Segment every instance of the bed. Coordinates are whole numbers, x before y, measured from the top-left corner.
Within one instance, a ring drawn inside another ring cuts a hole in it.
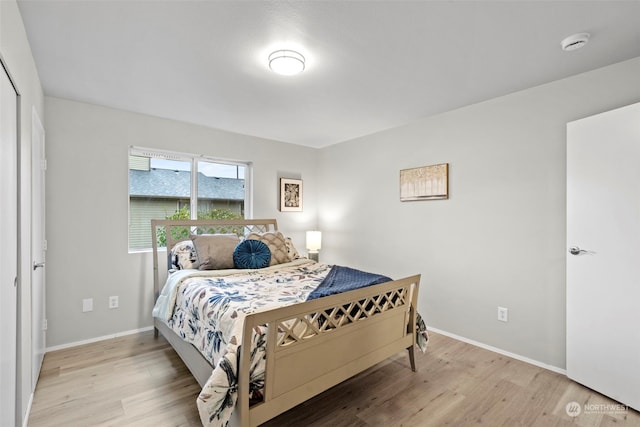
[[[162,334],[177,352],[203,389],[197,400],[198,409],[204,426],[257,426],[362,371],[401,351],[407,351],[411,368],[414,372],[416,340],[426,344],[426,330],[418,330],[421,320],[416,312],[420,275],[380,282],[375,275],[356,277],[370,280],[367,286],[338,293],[331,289],[319,298],[311,299],[338,269],[351,270],[344,267],[326,265],[300,257],[290,240],[278,231],[276,219],[254,220],[152,220],[152,229],[155,307],[153,312],[155,335]],[[235,236],[237,244],[231,269],[227,260],[212,270],[199,270],[201,260],[223,259],[216,250],[224,246],[232,247]],[[259,244],[248,242],[257,248],[246,265],[239,246],[248,240],[259,240]],[[266,244],[272,255],[268,265],[258,257]],[[166,266],[158,246],[158,238],[167,242]],[[208,258],[202,255],[208,250],[216,252],[216,256]],[[215,249],[200,242],[215,240]],[[236,267],[255,267],[254,262],[262,262],[261,269]]]

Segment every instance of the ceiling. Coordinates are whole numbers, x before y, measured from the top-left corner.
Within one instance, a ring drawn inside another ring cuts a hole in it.
[[[112,107],[305,146],[322,147],[397,126],[432,115],[640,56],[640,1],[558,1],[213,1],[18,0],[45,95]],[[296,49],[308,59],[304,73],[291,77],[280,76],[268,70],[268,53],[281,48]],[[559,41],[576,32],[589,32],[592,38],[585,48],[564,53]]]

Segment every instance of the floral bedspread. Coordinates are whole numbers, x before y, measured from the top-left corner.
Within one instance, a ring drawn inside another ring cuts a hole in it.
[[[153,310],[153,316],[162,320],[183,339],[193,344],[215,368],[198,397],[197,404],[202,424],[207,427],[226,427],[237,402],[237,383],[238,345],[241,341],[245,316],[253,313],[303,302],[324,280],[332,266],[303,259],[256,270],[179,270],[170,275]],[[266,336],[266,328],[255,328],[252,335],[249,381],[252,398],[260,399],[264,383]],[[424,352],[428,338],[423,320],[418,316],[418,345]]]
[[[167,284],[171,289],[163,289],[164,301],[154,307],[154,316],[163,319],[180,337],[193,344],[215,367],[211,376],[199,396],[197,402],[202,424],[208,427],[226,426],[237,400],[237,347],[241,339],[245,315],[305,301],[310,293],[323,281],[332,266],[317,263],[304,259],[299,260],[258,270],[235,270],[206,272],[193,270],[191,274],[181,269],[176,281],[170,277]],[[251,393],[258,394],[263,387],[264,373],[265,330],[253,331],[250,382]],[[165,307],[174,305],[171,311]]]

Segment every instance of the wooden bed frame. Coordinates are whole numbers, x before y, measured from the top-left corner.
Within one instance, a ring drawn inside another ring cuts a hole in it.
[[[247,315],[240,350],[240,362],[238,368],[238,400],[229,425],[241,427],[257,426],[401,351],[408,350],[411,368],[415,371],[414,349],[416,341],[416,313],[420,274],[398,280],[271,310]],[[190,237],[175,238],[171,230],[188,228],[191,234],[211,234],[234,233],[242,235],[252,232],[277,231],[276,219],[260,220],[152,220],[154,280],[154,300],[158,298],[162,285],[159,280],[157,234],[158,228],[165,228],[168,248]],[[267,325],[267,338],[264,401],[249,405],[249,386],[250,352],[241,351],[250,346],[253,326]],[[208,380],[213,368],[194,346],[184,341],[159,319],[154,318],[155,334],[161,333],[174,348],[201,386]],[[299,323],[312,328],[314,333],[297,336],[293,326]],[[322,325],[309,320],[324,313]]]

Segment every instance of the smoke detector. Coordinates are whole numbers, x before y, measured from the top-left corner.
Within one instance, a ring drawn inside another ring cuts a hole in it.
[[[578,33],[569,36],[562,40],[561,43],[562,49],[565,51],[572,51],[578,49],[582,47],[588,43],[590,37],[590,33]]]

